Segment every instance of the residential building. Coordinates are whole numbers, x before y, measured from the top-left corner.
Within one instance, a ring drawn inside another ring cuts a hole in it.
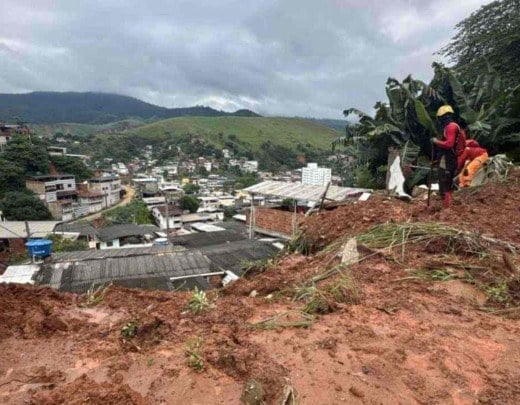
[[[142,201],[146,204],[149,209],[153,209],[154,207],[164,205],[166,201],[166,197],[162,196],[159,196],[155,197],[150,197],[142,198]]]
[[[315,185],[326,186],[331,180],[331,168],[319,168],[317,163],[308,163],[307,167],[302,169],[302,184],[307,185]]]
[[[26,188],[37,194],[40,199],[45,202],[54,219],[55,218],[64,221],[68,221],[89,213],[88,206],[82,206],[78,200],[78,193],[74,176],[65,174],[58,174],[54,175],[33,176],[26,180]]]
[[[43,201],[48,203],[57,201],[58,199],[69,196],[73,193],[77,194],[75,177],[73,175],[63,174],[59,174],[55,175],[33,176],[26,180],[26,187],[37,195]]]
[[[98,212],[103,209],[104,201],[104,194],[98,191],[93,191],[88,188],[88,183],[82,183],[78,185],[78,200],[80,205],[86,207],[86,214],[90,214]]]
[[[0,123],[0,151],[2,150],[13,135],[18,134],[26,135],[30,134],[30,130],[26,125],[22,124],[4,124]]]
[[[182,228],[183,224],[182,218],[183,214],[183,210],[176,206],[170,204],[168,207],[168,213],[166,209],[166,205],[155,206],[152,210],[152,214],[157,224],[160,228],[164,230],[169,228],[171,230],[177,230]],[[166,225],[169,224],[169,227]]]
[[[151,246],[153,242],[158,236],[155,232],[160,232],[160,229],[155,226],[151,225],[119,224],[100,229],[97,234],[99,241],[96,247],[100,250],[124,247]]]
[[[88,180],[89,189],[94,192],[98,192],[103,194],[103,208],[106,208],[115,204],[120,201],[121,184],[120,178],[115,175],[104,175],[104,176]]]
[[[253,173],[258,171],[258,161],[246,161],[242,164],[241,168],[244,172],[249,173]]]
[[[199,207],[198,212],[206,212],[210,211],[220,208],[219,197],[215,196],[201,196],[196,199],[198,199],[200,204]]]
[[[76,158],[83,160],[85,162],[89,161],[92,157],[88,155],[77,154],[73,154],[67,153],[67,147],[49,146],[47,150],[50,156],[64,156]]]

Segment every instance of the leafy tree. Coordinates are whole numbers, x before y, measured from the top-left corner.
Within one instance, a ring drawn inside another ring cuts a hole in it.
[[[77,181],[81,182],[85,180],[93,177],[93,172],[84,164],[82,160],[77,158],[66,156],[51,156],[50,158],[58,172],[62,173],[75,175]]]
[[[198,200],[194,196],[190,195],[185,195],[179,199],[179,203],[180,207],[184,210],[188,210],[192,213],[196,213],[198,209],[200,204]]]
[[[469,81],[474,82],[480,74],[489,73],[490,68],[499,73],[504,79],[507,85],[513,87],[520,84],[520,0],[498,0],[485,5],[465,19],[456,25],[457,32],[450,44],[439,52],[454,62],[460,73]]]
[[[23,190],[25,188],[24,171],[17,165],[5,159],[0,158],[0,197],[6,193],[6,192]]]
[[[5,193],[3,197],[0,201],[0,208],[2,211],[4,216],[9,220],[48,220],[52,219],[51,213],[41,200],[38,199],[33,193],[13,191]]]
[[[43,140],[36,137],[30,137],[23,135],[15,135],[9,140],[0,157],[10,161],[21,167],[26,175],[44,174],[49,173],[49,156],[46,148],[46,144]]]
[[[238,214],[238,210],[236,208],[232,207],[224,207],[224,217],[227,218],[232,218],[233,216]]]
[[[380,187],[384,186],[384,173],[389,148],[399,148],[404,165],[427,166],[432,150],[429,139],[440,132],[435,120],[435,112],[440,105],[449,104],[453,106],[462,125],[467,128],[469,136],[476,139],[493,153],[514,151],[520,140],[520,88],[511,90],[502,85],[501,78],[491,74],[481,75],[473,82],[467,82],[454,70],[434,63],[435,74],[430,86],[409,76],[401,82],[391,78],[387,82],[386,89],[388,103],[378,102],[375,106],[376,113],[373,117],[353,108],[344,111],[345,115],[356,114],[359,118],[358,124],[346,126],[346,135],[335,140],[335,145],[346,146],[346,154],[355,159],[357,165],[352,168],[355,173],[355,185],[366,186],[369,182],[366,174],[370,174],[376,186]],[[426,178],[427,170],[416,170],[413,176],[406,180],[409,187]]]
[[[183,189],[184,193],[190,195],[198,193],[200,189],[200,186],[192,183],[188,183],[183,186]]]
[[[236,178],[235,187],[236,189],[240,189],[249,187],[259,182],[259,180],[258,176],[254,173],[246,173]]]
[[[134,200],[124,206],[114,208],[104,213],[103,217],[107,223],[118,224],[122,223],[153,224],[153,218],[151,213],[145,203],[141,200]]]
[[[87,241],[82,240],[73,240],[68,238],[64,238],[62,235],[56,234],[50,234],[46,238],[52,240],[53,244],[53,251],[58,252],[78,251],[85,250],[89,249]]]

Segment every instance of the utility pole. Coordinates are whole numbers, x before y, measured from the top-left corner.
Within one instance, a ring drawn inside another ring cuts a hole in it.
[[[24,222],[25,222],[25,226],[27,237],[28,241],[29,240],[31,235],[30,230],[29,223],[26,219]]]
[[[253,239],[254,235],[254,224],[255,220],[254,215],[255,217],[254,208],[254,195],[255,194],[251,193],[251,197],[250,214],[250,221],[249,235],[249,239]]]
[[[165,207],[166,225],[166,229],[167,239],[169,243],[170,228],[170,224],[169,207],[167,194],[166,192],[164,193],[165,199]]]

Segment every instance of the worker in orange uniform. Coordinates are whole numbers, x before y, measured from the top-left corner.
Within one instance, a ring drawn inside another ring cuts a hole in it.
[[[459,177],[459,185],[461,188],[470,186],[475,174],[485,163],[489,158],[487,150],[479,145],[477,141],[473,140],[466,140],[466,147],[463,155],[465,163],[466,163]]]
[[[454,121],[454,111],[452,107],[448,105],[444,105],[439,108],[437,112],[437,117],[443,128],[443,138],[440,140],[436,138],[432,138],[432,142],[437,149],[439,157],[439,189],[444,208],[448,208],[451,204],[453,185],[453,180],[458,173],[459,165],[458,166],[459,157],[464,153],[466,138],[464,130]]]

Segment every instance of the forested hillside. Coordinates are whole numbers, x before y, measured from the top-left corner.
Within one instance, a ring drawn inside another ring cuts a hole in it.
[[[21,121],[29,123],[41,123],[45,124],[69,122],[78,123],[103,124],[132,118],[151,119],[162,119],[183,116],[224,116],[228,115],[247,116],[258,116],[250,110],[240,110],[230,113],[216,110],[209,107],[201,106],[182,108],[166,108],[147,103],[132,97],[106,93],[82,92],[33,92],[25,94],[0,94],[0,121]]]

